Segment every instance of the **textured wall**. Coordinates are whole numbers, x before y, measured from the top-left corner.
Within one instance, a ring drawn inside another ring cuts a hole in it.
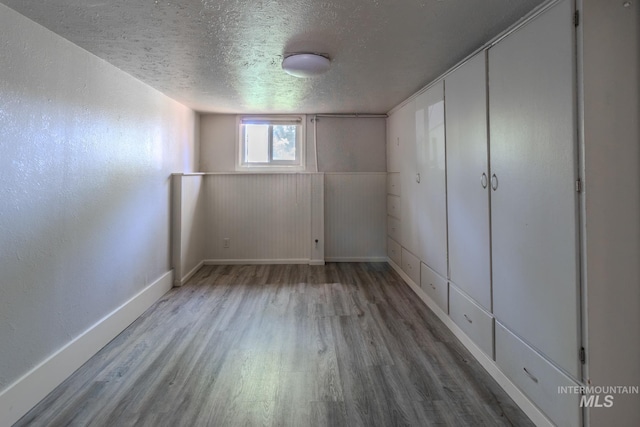
[[[194,112],[0,4],[0,189],[0,344],[0,391],[156,279],[169,269],[169,201],[171,172],[190,171],[196,168],[194,133],[197,127],[197,117]]]
[[[318,164],[320,172],[386,172],[386,118],[341,118],[319,117],[317,125],[318,153]]]
[[[206,114],[202,116],[200,124],[201,143],[200,150],[200,170],[203,172],[231,172],[235,171],[236,154],[236,140],[237,136],[236,127],[236,115],[212,114]]]

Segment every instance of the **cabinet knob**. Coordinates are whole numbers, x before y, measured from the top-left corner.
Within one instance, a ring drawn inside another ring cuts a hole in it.
[[[482,173],[481,178],[481,184],[483,189],[486,189],[488,184],[488,178],[486,174],[487,173]]]
[[[491,180],[491,185],[493,190],[496,191],[498,187],[498,179],[496,175],[497,174],[493,174]]]
[[[420,183],[420,178],[421,180],[420,173],[417,173],[416,176],[416,182],[419,183]]]

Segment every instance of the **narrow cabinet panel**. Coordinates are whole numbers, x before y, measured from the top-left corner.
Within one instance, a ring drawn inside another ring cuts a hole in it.
[[[394,113],[397,118],[397,122],[400,127],[398,134],[400,135],[401,159],[402,166],[400,170],[401,210],[401,221],[402,225],[401,236],[401,245],[420,257],[421,255],[419,249],[418,240],[416,236],[419,217],[416,196],[416,188],[417,166],[415,157],[416,153],[415,124],[415,100],[407,103]]]
[[[416,139],[415,148],[416,176],[412,183],[414,202],[417,220],[413,236],[417,244],[417,252],[424,263],[444,278],[448,276],[447,257],[446,181],[444,83],[440,81],[418,96],[415,101],[415,131]]]
[[[498,320],[574,377],[579,379],[579,304],[577,198],[575,187],[577,173],[575,95],[572,1],[564,0],[503,40],[489,50],[491,199],[492,231],[493,292],[494,315]]]
[[[400,239],[400,232],[401,228],[400,226],[400,222],[398,219],[391,216],[387,216],[387,235],[398,242]]]
[[[493,347],[494,343],[493,334],[493,317],[456,288],[455,286],[450,286],[449,291],[449,314],[452,320],[488,355],[493,359]]]
[[[387,214],[396,218],[400,218],[400,205],[401,207],[400,197],[392,195],[387,195]]]
[[[423,263],[421,263],[420,288],[442,309],[445,313],[449,313],[448,304],[448,284],[446,279],[440,276]]]
[[[449,261],[450,280],[487,310],[491,311],[490,229],[488,152],[486,54],[482,52],[471,59],[449,75],[445,80],[446,108],[447,185]]]
[[[411,278],[416,285],[420,286],[420,261],[415,255],[408,251],[403,247],[401,253],[402,268],[407,275]]]
[[[393,262],[399,266],[401,266],[402,262],[401,253],[402,250],[400,244],[388,237],[387,242],[387,253],[389,257]]]
[[[387,193],[399,196],[401,196],[400,173],[392,173],[387,173]]]

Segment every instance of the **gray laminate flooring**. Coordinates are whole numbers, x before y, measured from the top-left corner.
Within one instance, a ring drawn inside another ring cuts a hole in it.
[[[322,266],[292,265],[230,266],[204,266],[185,286],[173,289],[55,390],[15,425],[20,426],[355,426],[435,425],[464,426],[532,425],[528,419],[439,320],[386,263],[341,263]]]

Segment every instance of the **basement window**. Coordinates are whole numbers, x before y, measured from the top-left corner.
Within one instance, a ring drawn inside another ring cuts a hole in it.
[[[305,121],[303,116],[269,116],[265,117],[247,116],[240,116],[238,122],[238,159],[237,170],[248,171],[303,171],[305,166],[304,149],[304,143]]]

